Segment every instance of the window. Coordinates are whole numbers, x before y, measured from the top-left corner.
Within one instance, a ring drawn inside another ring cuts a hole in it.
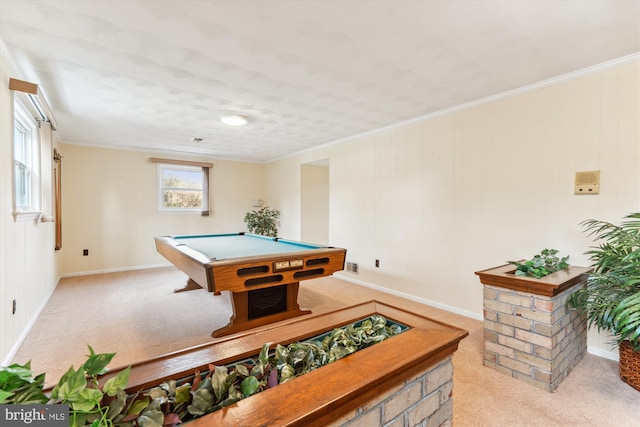
[[[36,219],[40,216],[40,195],[39,150],[38,128],[37,123],[19,99],[15,96],[14,101],[14,199],[14,214],[16,221]]]
[[[208,177],[203,167],[171,164],[158,164],[159,198],[159,210],[163,212],[190,212],[199,213],[208,212]]]

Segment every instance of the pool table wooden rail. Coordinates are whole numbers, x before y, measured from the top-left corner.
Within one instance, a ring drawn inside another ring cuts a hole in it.
[[[225,259],[211,259],[169,237],[155,237],[157,251],[171,262],[197,284],[210,292],[218,293],[222,291],[241,292],[293,283],[308,279],[327,276],[344,269],[346,250],[341,248],[334,248],[330,247],[286,253],[279,253],[267,256],[263,255],[240,257]],[[276,263],[291,262],[301,262],[301,267],[283,267],[278,269]]]

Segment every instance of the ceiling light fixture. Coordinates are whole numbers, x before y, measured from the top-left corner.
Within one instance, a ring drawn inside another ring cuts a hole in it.
[[[242,116],[238,115],[227,115],[229,116],[225,116],[220,119],[221,122],[230,126],[241,126],[246,124],[247,122],[246,118]]]

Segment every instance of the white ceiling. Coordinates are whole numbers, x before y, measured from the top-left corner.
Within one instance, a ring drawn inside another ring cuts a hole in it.
[[[497,94],[640,51],[640,0],[346,0],[210,1],[127,0],[0,0],[0,35],[5,53],[21,79],[39,84],[53,110],[63,142],[134,149],[188,152],[246,161],[267,161],[379,128]],[[242,114],[249,120],[245,127],[229,127],[218,122],[221,116],[231,113]],[[193,137],[204,138],[203,143],[190,142]]]

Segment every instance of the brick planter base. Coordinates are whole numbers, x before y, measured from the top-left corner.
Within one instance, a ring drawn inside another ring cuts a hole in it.
[[[452,426],[453,408],[452,390],[453,386],[453,368],[451,355],[449,357],[412,378],[376,397],[342,418],[330,424],[331,427],[382,426],[411,426],[422,425],[431,427]]]
[[[570,295],[585,284],[587,268],[573,267],[574,271],[564,272],[560,277],[569,276],[569,282],[551,283],[556,277],[548,276],[542,279],[518,278],[519,284],[511,287],[501,282],[505,275],[504,271],[500,272],[499,280],[492,280],[485,275],[497,269],[487,270],[478,273],[484,286],[483,294],[485,347],[483,361],[484,365],[545,390],[552,392],[581,359],[586,351],[587,333],[586,316],[567,309],[565,304]],[[526,281],[535,281],[531,291],[526,291]]]

